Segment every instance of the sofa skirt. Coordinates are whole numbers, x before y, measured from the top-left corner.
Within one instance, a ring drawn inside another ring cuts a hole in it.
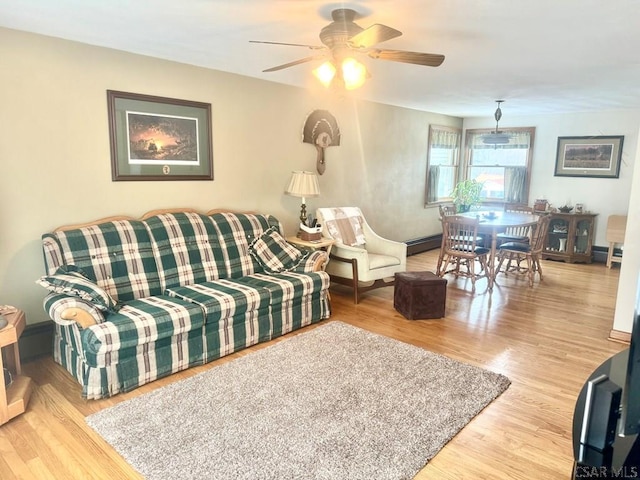
[[[86,399],[99,399],[130,391],[140,386],[194,366],[204,364],[256,344],[266,341],[330,317],[330,309],[327,290],[323,290],[291,301],[269,307],[268,312],[264,310],[249,312],[213,323],[208,323],[191,331],[168,337],[119,352],[111,358],[115,361],[98,366],[90,364],[84,354],[79,328],[76,324],[67,326],[55,325],[53,352],[54,360],[68,371],[82,387],[82,396]]]

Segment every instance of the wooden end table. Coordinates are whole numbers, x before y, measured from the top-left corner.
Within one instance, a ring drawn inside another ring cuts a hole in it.
[[[0,368],[3,372],[2,381],[0,381],[0,426],[25,411],[32,391],[32,383],[30,378],[22,375],[18,343],[20,337],[24,329],[26,322],[25,314],[22,310],[13,309],[9,310],[0,310],[9,324],[0,330]],[[4,377],[4,368],[8,369],[11,373],[13,381],[10,385],[5,386]]]
[[[322,238],[318,240],[307,241],[295,236],[291,236],[286,238],[287,242],[295,245],[300,247],[312,250],[325,250],[329,255],[331,248],[336,241],[332,239]]]

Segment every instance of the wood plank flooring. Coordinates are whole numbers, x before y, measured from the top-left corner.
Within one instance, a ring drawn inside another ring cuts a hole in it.
[[[471,295],[469,280],[449,278],[446,317],[440,320],[408,321],[393,309],[393,288],[385,288],[366,293],[358,306],[353,304],[350,290],[340,286],[332,287],[332,318],[418,346],[472,364],[505,374],[513,381],[509,389],[483,411],[440,451],[414,479],[568,479],[572,468],[571,424],[575,400],[585,380],[595,367],[627,346],[607,340],[612,324],[619,273],[619,268],[607,269],[603,264],[577,265],[543,261],[544,281],[529,288],[526,279],[500,275],[492,296],[486,293],[486,280],[478,281],[476,295]],[[208,365],[191,369],[142,387],[132,392],[101,401],[83,401],[80,396],[80,389],[67,373],[48,358],[25,364],[23,370],[35,380],[36,387],[26,412],[0,428],[0,479],[135,479],[142,478],[84,423],[85,416],[122,401],[195,374],[264,346],[257,346]],[[437,250],[409,257],[408,270],[435,270]]]

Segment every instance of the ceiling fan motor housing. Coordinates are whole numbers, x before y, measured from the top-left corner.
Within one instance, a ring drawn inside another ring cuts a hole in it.
[[[319,37],[322,43],[331,49],[343,46],[347,47],[349,39],[355,35],[365,30],[353,21],[356,15],[356,11],[349,9],[337,9],[332,12],[333,22],[324,27],[320,32]]]
[[[331,14],[333,21],[320,30],[319,37],[324,47],[309,45],[268,41],[259,43],[305,47],[321,51],[316,54],[264,70],[264,72],[272,72],[295,66],[304,63],[329,59],[335,69],[338,64],[342,64],[355,54],[365,54],[372,58],[377,59],[420,65],[437,67],[444,61],[445,55],[379,48],[378,44],[401,36],[403,32],[382,24],[374,24],[365,29],[355,23],[354,19],[358,18],[358,13],[354,10],[347,8],[334,9]],[[362,70],[366,73],[366,68],[355,59],[348,65],[355,65],[356,75],[362,76]]]

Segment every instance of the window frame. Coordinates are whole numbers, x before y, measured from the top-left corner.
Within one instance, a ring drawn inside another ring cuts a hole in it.
[[[535,127],[513,127],[509,128],[500,128],[501,133],[528,133],[530,138],[526,161],[526,180],[524,192],[525,203],[529,203],[532,164],[535,138]],[[464,156],[460,170],[461,180],[470,178],[470,171],[472,167],[471,162],[472,148],[470,148],[471,140],[471,135],[481,135],[495,132],[495,129],[489,128],[483,128],[481,129],[469,129],[465,130],[465,137]],[[487,206],[504,206],[505,203],[513,203],[506,199],[492,199],[488,200],[481,200],[480,204]],[[506,167],[503,165],[496,165],[496,167]],[[498,144],[497,148],[501,148]]]

